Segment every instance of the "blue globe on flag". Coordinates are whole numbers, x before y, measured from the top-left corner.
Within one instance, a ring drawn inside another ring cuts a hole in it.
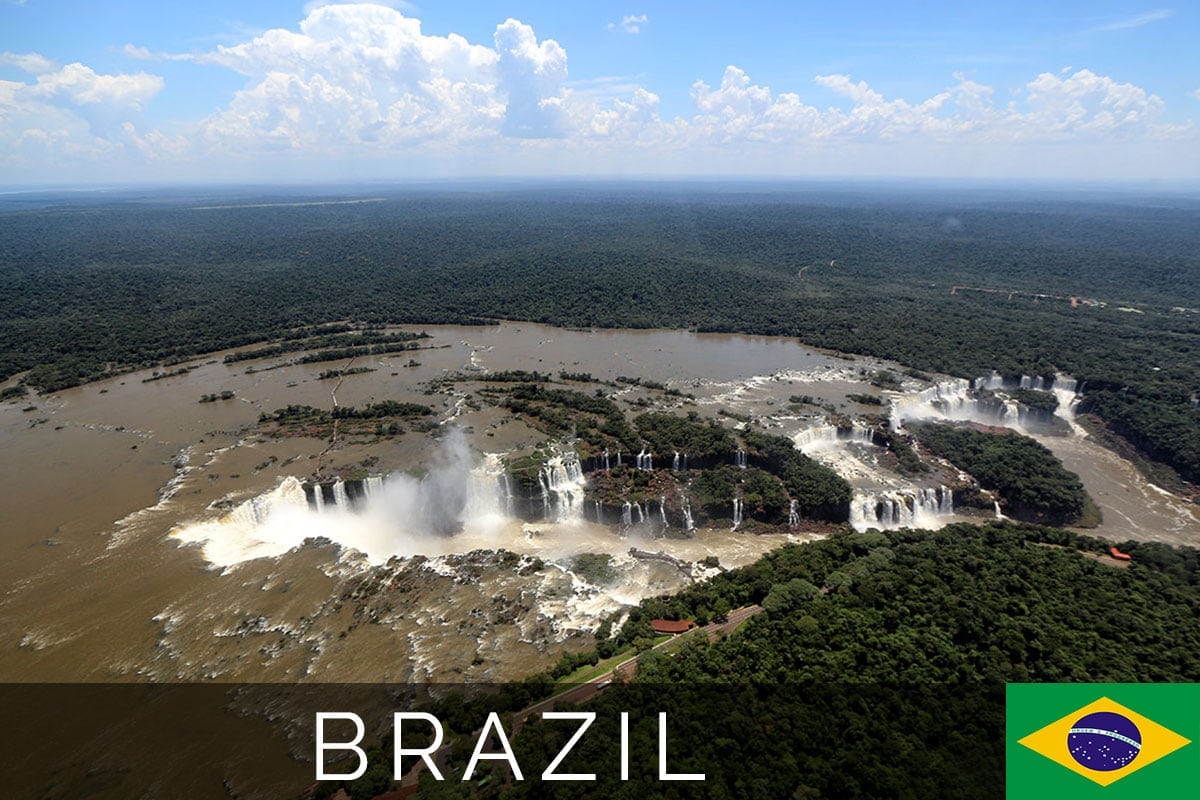
[[[1142,740],[1140,731],[1130,719],[1118,713],[1103,711],[1089,714],[1076,721],[1069,731],[1067,739],[1068,750],[1075,761],[1086,769],[1098,771],[1112,771],[1124,768],[1134,761],[1141,750]]]

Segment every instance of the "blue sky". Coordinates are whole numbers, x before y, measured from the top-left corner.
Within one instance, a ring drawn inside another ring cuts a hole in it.
[[[1124,2],[844,2],[838,3],[594,2],[391,2],[383,6],[292,2],[149,3],[53,0],[0,1],[0,184],[133,181],[390,179],[500,175],[693,175],[1019,177],[1072,179],[1200,179],[1200,11],[1195,6]]]

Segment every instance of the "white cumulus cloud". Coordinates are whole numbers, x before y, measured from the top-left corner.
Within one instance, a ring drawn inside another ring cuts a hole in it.
[[[304,5],[303,12],[306,16],[318,8],[329,5],[358,4],[366,3],[383,6],[414,14],[419,10],[416,5],[406,0],[310,0]]]
[[[567,93],[564,87],[567,75],[567,54],[555,40],[538,41],[532,27],[511,18],[496,28],[494,43],[498,54],[497,69],[501,86],[508,98],[503,131],[508,136],[527,137],[556,136],[564,135],[562,119]]]
[[[1097,75],[1089,70],[1082,69],[1067,77],[1044,72],[1027,85],[1026,103],[1029,109],[1020,119],[1034,131],[1053,138],[1082,134],[1131,133],[1167,133],[1170,127],[1155,124],[1165,107],[1162,99],[1132,84],[1115,82],[1112,78]]]
[[[844,74],[817,75],[813,83],[847,101],[847,107],[817,108],[790,91],[775,95],[768,86],[755,84],[743,70],[729,65],[716,89],[699,80],[692,86],[692,98],[698,114],[689,121],[693,130],[719,141],[750,140],[781,141],[836,139],[872,142],[932,138],[941,141],[1057,141],[1067,138],[1095,138],[1119,133],[1152,138],[1169,138],[1192,128],[1161,123],[1164,101],[1134,84],[1121,83],[1085,69],[1069,74],[1042,73],[1026,84],[1019,98],[1003,106],[995,103],[995,89],[956,73],[956,83],[919,101],[888,97],[867,83]]]
[[[300,24],[298,31],[274,28],[247,42],[191,57],[197,62],[224,66],[247,76],[251,82],[236,94],[228,107],[204,121],[205,140],[216,147],[221,141],[231,146],[305,149],[320,146],[343,150],[359,145],[386,148],[436,140],[440,147],[497,135],[522,138],[563,136],[566,98],[567,54],[553,39],[539,40],[531,27],[511,18],[497,26],[491,47],[470,43],[460,35],[436,36],[423,34],[420,22],[384,5],[317,6]]]
[[[27,73],[34,74],[41,74],[55,70],[58,66],[55,62],[37,53],[20,54],[8,52],[0,53],[0,64],[14,66]]]
[[[36,84],[28,91],[34,96],[52,98],[64,98],[72,104],[102,106],[112,109],[128,108],[140,110],[145,104],[162,90],[165,81],[159,76],[145,73],[105,75],[94,72],[91,68],[79,63],[72,63],[55,70],[38,73]]]
[[[37,53],[17,55],[6,53],[0,56],[0,63],[16,66],[32,76],[32,81],[0,81],[0,167],[6,165],[35,172],[85,162],[102,163],[122,155],[130,141],[127,131],[133,130],[131,123],[164,86],[162,77],[142,72],[127,74],[102,74],[78,62],[60,66]]]

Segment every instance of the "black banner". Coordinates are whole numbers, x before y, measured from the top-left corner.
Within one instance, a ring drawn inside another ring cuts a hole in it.
[[[570,686],[539,684],[476,685],[85,684],[1,686],[0,701],[6,723],[0,737],[7,769],[5,796],[51,798],[376,798],[427,797],[950,798],[1000,798],[1004,789],[1004,686],[999,684],[927,685],[665,685],[598,683]]]

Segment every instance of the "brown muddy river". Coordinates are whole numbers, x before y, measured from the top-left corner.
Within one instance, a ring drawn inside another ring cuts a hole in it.
[[[441,423],[466,431],[470,481],[492,487],[496,457],[546,437],[493,407],[472,402],[472,383],[448,384],[429,395],[431,383],[451,373],[514,370],[586,372],[603,381],[625,376],[653,380],[692,395],[699,414],[750,414],[836,467],[863,493],[915,491],[879,467],[871,444],[827,447],[814,432],[825,422],[820,413],[789,411],[789,397],[806,394],[851,416],[877,411],[846,399],[849,392],[880,394],[865,379],[874,370],[899,366],[820,352],[783,338],[658,331],[575,331],[508,322],[492,328],[430,327],[426,350],[357,359],[352,365],[375,370],[338,381],[317,379],[322,371],[347,364],[283,365],[285,357],[225,364],[220,353],[194,360],[188,373],[145,383],[149,370],[50,395],[0,405],[0,521],[0,681],[49,681],[178,679],[367,681],[490,680],[518,677],[551,664],[578,633],[643,597],[676,589],[693,579],[671,563],[631,558],[631,546],[692,562],[714,554],[725,567],[746,563],[786,541],[804,541],[804,533],[753,535],[719,529],[662,538],[568,516],[551,523],[529,524],[506,515],[494,492],[479,488],[461,534],[450,537],[413,535],[403,517],[414,506],[403,479],[393,480],[368,513],[310,512],[296,481],[373,459],[372,473],[439,469],[447,442],[414,431],[391,440],[334,447],[318,438],[264,438],[252,429],[260,415],[294,403],[329,409],[335,403],[357,406],[388,399],[433,405]],[[1200,543],[1197,507],[1155,490],[1122,460],[1080,436],[1042,438],[1077,473],[1104,512],[1103,536]],[[619,578],[597,586],[571,571],[571,557],[586,552],[612,554]],[[622,403],[648,402],[649,393],[630,385],[613,392]],[[251,498],[275,508],[268,523],[246,517]],[[228,389],[235,398],[199,404],[200,396]],[[501,548],[519,555],[510,558],[473,552]],[[958,518],[943,509],[931,525]]]

